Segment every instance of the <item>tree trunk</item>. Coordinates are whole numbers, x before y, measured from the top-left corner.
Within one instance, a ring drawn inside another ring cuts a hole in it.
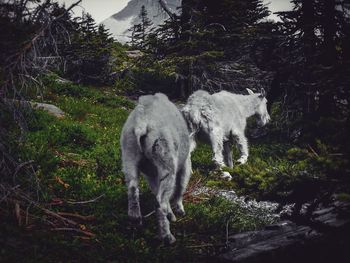
[[[303,90],[301,94],[303,94],[303,110],[306,119],[313,120],[316,109],[315,100],[315,96],[316,90],[314,90],[314,86],[310,84],[314,82],[312,71],[311,68],[315,61],[316,40],[315,29],[316,24],[315,17],[315,0],[302,0],[301,15],[301,24],[302,30],[304,34],[302,40],[305,60],[306,60],[303,71],[303,78],[304,85],[302,86]]]
[[[302,0],[302,16],[301,20],[304,34],[303,38],[304,48],[304,52],[307,63],[308,65],[313,60],[313,56],[315,49],[316,44],[315,27],[315,15],[314,0]]]
[[[336,2],[335,4],[335,0],[323,0],[324,2],[323,19],[322,27],[323,25],[324,41],[324,49],[325,55],[323,59],[323,63],[328,66],[329,65],[333,65],[336,59],[336,46],[335,42],[336,30],[335,12],[336,12],[335,8]]]

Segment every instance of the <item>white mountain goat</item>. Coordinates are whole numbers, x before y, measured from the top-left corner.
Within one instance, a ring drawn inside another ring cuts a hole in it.
[[[267,101],[265,97],[265,92],[262,88],[261,93],[254,93],[247,88],[249,95],[245,95],[233,94],[226,91],[222,91],[211,95],[207,92],[202,90],[197,91],[190,96],[185,106],[183,107],[182,112],[189,125],[191,132],[196,134],[210,142],[214,154],[213,159],[216,164],[220,167],[224,166],[233,167],[232,154],[232,142],[236,140],[240,154],[239,163],[243,164],[247,162],[248,156],[248,142],[245,135],[246,121],[249,116],[257,115],[257,121],[259,126],[263,126],[271,120],[266,107]],[[232,178],[228,173],[224,173],[224,177]]]
[[[181,113],[174,104],[170,102],[164,94],[157,93],[156,95],[149,95],[140,97],[139,102],[135,109],[130,114],[123,128],[121,138],[121,143],[123,170],[128,188],[128,214],[131,219],[142,225],[142,219],[139,201],[139,172],[143,173],[150,187],[156,198],[156,213],[158,222],[160,238],[167,244],[174,243],[176,240],[170,231],[170,226],[168,218],[172,221],[177,220],[171,208],[170,201],[174,203],[176,212],[181,215],[185,214],[182,199],[190,177],[191,169],[189,134],[188,128],[186,122]]]

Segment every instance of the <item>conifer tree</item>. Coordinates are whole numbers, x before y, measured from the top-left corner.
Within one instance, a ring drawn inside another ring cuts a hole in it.
[[[73,36],[71,45],[65,46],[65,58],[67,62],[66,73],[69,77],[78,82],[98,84],[109,82],[108,77],[111,71],[109,63],[110,58],[114,41],[110,34],[102,24],[97,26],[90,14],[83,14],[78,27]]]
[[[147,45],[146,40],[148,34],[153,24],[151,20],[148,18],[148,14],[146,9],[144,5],[142,5],[138,18],[139,18],[140,23],[137,24],[132,26],[129,30],[131,33],[131,39],[130,43],[134,48],[145,49],[146,45]]]
[[[267,7],[263,5],[262,0],[247,0],[249,1],[238,0],[234,1],[228,0],[217,1],[213,0],[182,0],[182,15],[174,16],[157,30],[152,34],[159,40],[153,42],[157,46],[149,48],[154,52],[156,57],[164,58],[165,57],[177,57],[176,72],[180,79],[185,81],[180,85],[181,89],[180,95],[186,96],[194,89],[200,88],[203,82],[213,83],[202,78],[207,76],[207,69],[212,68],[212,64],[225,58],[226,60],[241,56],[248,53],[251,46],[247,44],[247,39],[252,37],[259,22],[269,14]]]

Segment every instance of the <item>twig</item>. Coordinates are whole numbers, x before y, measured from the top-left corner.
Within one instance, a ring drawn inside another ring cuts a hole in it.
[[[230,218],[228,221],[227,219],[226,226],[226,247],[228,247],[229,241],[228,243],[229,233],[229,224]]]
[[[155,213],[155,210],[153,210],[153,211],[144,216],[143,217],[143,218],[147,218]]]
[[[211,26],[215,26],[222,27],[220,28],[224,30],[222,31],[227,31],[224,25],[223,25],[219,23],[212,23],[208,25],[204,28],[206,28]]]
[[[320,157],[319,156],[315,150],[308,144],[308,147],[311,151],[316,157]]]
[[[20,185],[17,185],[12,188],[6,191],[8,192],[1,198],[0,203],[6,199],[12,192],[13,191],[20,187]]]
[[[85,221],[90,221],[95,219],[95,217],[96,216],[92,215],[85,216],[73,213],[65,212],[57,212],[57,214],[61,216],[65,216],[77,218]]]
[[[185,247],[187,248],[196,248],[209,247],[213,247],[216,245],[212,244],[204,244],[202,245],[195,245]]]
[[[80,229],[74,228],[53,228],[50,230],[55,231],[68,231],[80,233],[90,237],[94,237],[97,236],[93,233],[88,231],[84,231]]]
[[[85,201],[65,201],[69,204],[85,204],[94,202],[98,200],[104,196],[106,195],[104,194],[101,195],[93,199]]]
[[[15,171],[13,175],[13,179],[15,182],[16,176],[20,170],[24,167],[33,163],[34,163],[34,160],[30,160],[26,162],[24,162],[22,163],[17,166]]]

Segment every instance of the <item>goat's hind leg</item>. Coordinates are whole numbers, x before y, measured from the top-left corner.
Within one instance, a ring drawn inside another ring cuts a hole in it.
[[[124,171],[128,194],[128,215],[130,219],[131,220],[137,224],[142,225],[142,217],[140,208],[139,197],[139,176],[138,163],[134,160],[136,159],[128,158],[124,158],[123,163],[124,165],[123,169]]]
[[[171,204],[169,199],[168,206],[167,216],[168,220],[170,220],[171,222],[175,222],[177,219],[171,207]]]
[[[158,170],[156,166],[152,163],[152,161],[147,159],[143,159],[140,164],[140,169],[143,174],[144,174],[150,188],[156,197],[159,186],[158,183],[159,183],[157,178],[154,176],[158,174]],[[176,221],[176,217],[173,212],[171,206],[169,201],[167,211],[167,216],[170,221],[174,222]]]
[[[185,212],[183,204],[183,195],[185,192],[192,172],[192,168],[190,156],[189,156],[181,170],[178,172],[176,182],[176,187],[175,192],[173,197],[173,201],[175,205],[175,212],[181,216],[185,216]]]
[[[230,141],[226,141],[225,143],[224,141],[224,147],[223,151],[224,161],[227,166],[228,167],[233,168],[232,150],[232,143]]]
[[[173,189],[175,184],[175,175],[168,171],[164,171],[160,168],[158,174],[160,180],[159,181],[158,192],[156,196],[157,201],[158,205],[156,212],[159,230],[159,236],[167,246],[177,241],[170,231],[170,225],[169,221],[167,217],[169,213],[169,205],[170,199],[173,193]]]

